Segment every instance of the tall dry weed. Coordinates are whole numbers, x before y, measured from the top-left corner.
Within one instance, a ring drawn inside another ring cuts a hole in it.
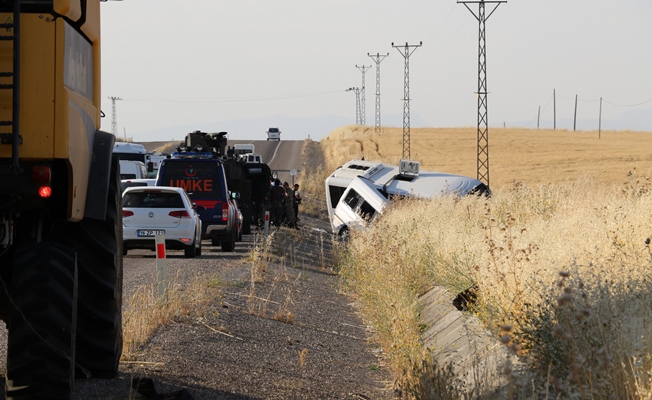
[[[220,296],[220,285],[221,279],[217,276],[201,276],[193,279],[185,287],[178,284],[179,279],[170,279],[165,296],[159,298],[155,284],[141,286],[129,297],[125,301],[123,320],[123,360],[133,360],[137,358],[139,349],[159,327],[167,325],[174,321],[182,321],[194,318],[201,318],[207,311],[208,305]]]
[[[521,396],[543,396],[547,393],[578,398],[650,398],[652,385],[652,298],[650,238],[652,233],[652,197],[646,189],[647,178],[630,178],[624,189],[603,188],[586,179],[563,185],[550,184],[532,188],[519,183],[489,199],[467,198],[443,198],[397,202],[367,230],[352,232],[349,245],[341,259],[342,276],[362,301],[365,314],[375,327],[397,374],[405,373],[420,358],[418,294],[432,285],[443,285],[456,293],[474,284],[478,286],[478,298],[473,310],[497,336],[505,326],[510,327],[510,345],[527,365],[528,371],[521,376]]]
[[[323,216],[327,212],[326,207],[325,180],[329,174],[327,171],[321,143],[313,141],[308,139],[304,141],[302,149],[302,162],[303,168],[298,180],[302,201],[299,207],[299,213],[317,216]]]
[[[420,321],[415,297],[430,285],[442,285],[457,293],[475,284],[480,289],[472,310],[519,355],[529,369],[520,376],[510,368],[512,398],[652,398],[651,339],[650,243],[652,235],[652,183],[648,175],[652,167],[649,151],[652,135],[646,132],[579,132],[521,129],[494,129],[492,137],[492,189],[495,196],[489,200],[444,198],[428,201],[408,201],[395,204],[369,230],[352,232],[351,241],[338,258],[346,286],[360,297],[368,322],[374,325],[408,397],[429,398],[423,375],[443,377],[440,367],[419,363],[418,357],[425,357],[414,332]],[[411,130],[412,159],[420,161],[422,168],[475,177],[477,143],[474,128],[426,128]],[[329,173],[353,158],[397,164],[401,156],[401,129],[385,128],[382,135],[374,135],[368,127],[352,126],[335,130],[321,143]],[[415,325],[406,329],[405,321]]]

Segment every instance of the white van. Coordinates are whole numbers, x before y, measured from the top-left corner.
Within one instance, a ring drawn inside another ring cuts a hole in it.
[[[142,144],[133,143],[129,142],[115,142],[113,151],[114,155],[117,155],[120,160],[127,160],[140,161],[145,164],[149,161],[149,157],[145,148]]]
[[[362,209],[362,198],[370,205],[378,205],[373,209],[378,213],[382,212],[381,203],[385,203],[393,196],[429,198],[437,196],[452,194],[463,196],[468,194],[491,195],[489,188],[479,180],[464,176],[428,171],[420,171],[418,162],[406,160],[402,160],[400,166],[360,160],[352,160],[331,174],[326,180],[326,188],[327,204],[331,226],[333,233],[340,234],[345,226],[352,223],[359,225],[372,214]],[[355,190],[356,194],[360,199],[353,204],[357,207],[348,206],[356,213],[352,215],[344,204],[341,208],[341,203],[352,199],[351,189]],[[384,202],[381,197],[385,198]]]
[[[234,151],[234,155],[247,154],[251,153],[255,153],[255,148],[253,144],[235,144],[233,147]]]
[[[120,160],[120,172],[121,180],[130,179],[148,179],[148,173],[146,165],[142,161],[124,160]]]
[[[280,134],[281,136],[281,132],[278,128],[274,127],[270,127],[267,131],[266,133],[267,135],[267,140],[276,140],[280,141],[281,139]]]
[[[158,171],[159,168],[163,160],[165,160],[169,156],[165,154],[150,154],[149,157],[150,157],[150,161],[152,164],[152,171],[148,171],[148,177],[151,178],[156,178]]]

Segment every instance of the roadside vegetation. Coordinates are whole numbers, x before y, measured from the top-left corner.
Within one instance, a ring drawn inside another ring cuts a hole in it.
[[[325,181],[329,174],[330,169],[326,165],[321,143],[308,139],[304,141],[302,149],[302,171],[297,182],[300,186],[300,191],[302,198],[302,202],[299,208],[301,214],[307,214],[316,217],[327,218],[326,209]]]
[[[632,168],[632,160],[650,169],[650,160],[637,149],[640,143],[630,143],[627,148],[615,148],[620,139],[605,140],[605,132],[596,146],[614,146],[614,152],[605,151],[589,161],[581,155],[565,160],[565,169],[576,171],[562,180],[554,172],[560,161],[555,153],[538,161],[538,175],[529,167],[530,184],[520,181],[502,185],[491,198],[447,198],[396,201],[369,229],[352,232],[347,248],[339,255],[340,271],[346,290],[358,297],[366,322],[373,327],[402,394],[408,398],[472,398],[473,389],[458,386],[444,365],[437,365],[422,346],[420,313],[417,298],[435,285],[448,288],[452,297],[476,284],[476,300],[469,310],[524,363],[520,370],[505,364],[504,374],[512,382],[502,396],[506,398],[652,399],[652,206],[652,187],[647,173]],[[375,160],[369,151],[393,163],[382,144],[391,137],[375,138],[358,127],[334,133],[322,142],[329,166],[364,156]],[[595,177],[582,177],[582,171],[621,170],[628,164],[631,168],[608,184]],[[348,155],[347,160],[334,160],[338,141],[362,143]],[[512,149],[534,139],[539,133],[526,131],[510,138]],[[499,160],[496,164],[519,163],[522,155],[515,152],[506,160]],[[368,143],[380,144],[367,151]],[[413,141],[413,149],[425,147]],[[593,134],[584,132],[576,136],[587,137]],[[439,167],[440,171],[462,173]],[[437,160],[452,165],[457,161]]]
[[[201,319],[209,310],[211,302],[219,298],[222,281],[219,275],[210,277],[196,277],[184,286],[178,283],[179,279],[173,278],[169,280],[168,288],[164,296],[160,297],[158,295],[156,284],[146,285],[141,286],[129,297],[125,299],[123,315],[123,351],[122,362],[138,361],[139,349],[160,327],[176,322]]]

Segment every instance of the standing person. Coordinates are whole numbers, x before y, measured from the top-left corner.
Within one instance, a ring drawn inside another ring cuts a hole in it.
[[[273,224],[279,228],[282,221],[283,207],[283,202],[285,195],[285,191],[281,184],[280,180],[276,179],[273,186],[270,189],[268,197],[270,201],[270,212]]]
[[[295,222],[293,208],[293,191],[290,187],[288,182],[284,182],[283,187],[285,190],[286,195],[285,199],[284,210],[284,217],[283,219],[287,226],[291,228],[295,226]]]
[[[299,203],[300,205],[302,199],[299,190],[299,184],[295,184],[293,190],[292,202],[293,204],[294,217],[295,225],[297,225],[299,220],[298,215],[298,211]]]

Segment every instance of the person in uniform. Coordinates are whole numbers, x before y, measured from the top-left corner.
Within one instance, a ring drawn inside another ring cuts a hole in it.
[[[299,222],[298,216],[298,211],[299,205],[301,202],[301,196],[299,190],[299,184],[295,184],[293,190],[292,202],[293,206],[294,216],[295,225]]]
[[[293,191],[290,187],[288,182],[284,182],[283,187],[285,190],[286,195],[285,199],[284,206],[283,218],[284,224],[291,228],[295,226],[294,214],[293,209]]]
[[[283,204],[285,196],[285,189],[283,188],[279,179],[276,179],[273,186],[270,189],[268,197],[270,202],[270,214],[272,222],[275,226],[280,227],[282,220],[283,208]]]

